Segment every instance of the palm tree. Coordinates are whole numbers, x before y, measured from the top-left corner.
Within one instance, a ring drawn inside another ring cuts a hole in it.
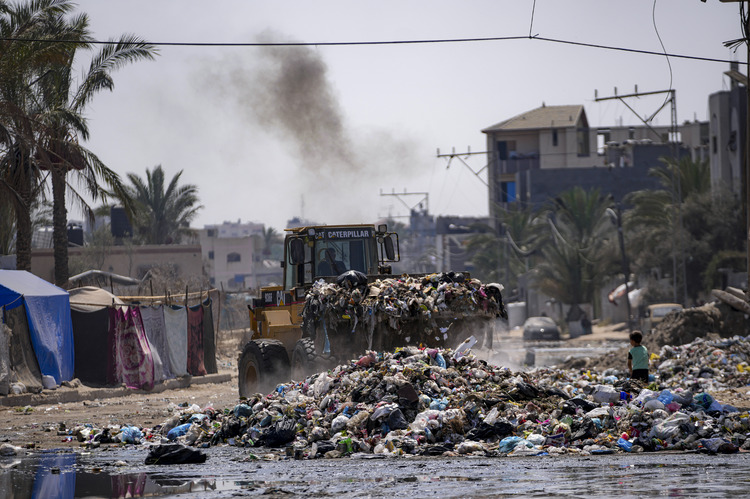
[[[31,209],[33,202],[41,193],[41,176],[32,158],[36,138],[33,111],[35,100],[34,83],[40,68],[52,63],[64,55],[66,44],[64,40],[69,33],[56,33],[48,21],[52,17],[63,14],[71,9],[69,2],[58,0],[38,0],[25,4],[13,5],[5,1],[0,1],[0,149],[0,174],[2,178],[0,192],[11,205],[15,216],[15,247],[17,259],[16,265],[19,270],[31,270],[31,238],[32,234]]]
[[[44,194],[43,178],[45,169],[51,179],[54,202],[55,283],[60,284],[67,282],[67,211],[65,205],[65,187],[71,190],[76,201],[89,211],[82,197],[66,181],[67,171],[76,171],[87,192],[96,198],[100,192],[99,179],[115,192],[120,189],[118,177],[93,154],[78,144],[79,138],[85,140],[88,136],[88,128],[82,111],[96,91],[113,88],[110,72],[129,62],[142,58],[151,58],[154,52],[153,47],[131,36],[122,37],[118,42],[107,45],[93,58],[89,70],[75,89],[70,71],[78,49],[91,49],[91,38],[86,14],[65,18],[76,6],[69,0],[37,0],[14,6],[0,0],[0,143],[4,148],[0,168],[3,180],[0,184],[0,190],[9,196],[15,213],[17,268],[29,270],[31,261],[31,233],[30,212],[34,200]]]
[[[655,268],[662,269],[664,273],[671,273],[678,267],[676,263],[683,255],[690,255],[685,260],[685,278],[684,287],[689,297],[696,298],[704,288],[704,282],[713,282],[716,276],[705,275],[706,270],[714,267],[709,264],[721,251],[744,251],[745,245],[741,205],[740,200],[730,192],[711,190],[710,170],[707,162],[684,157],[679,160],[662,159],[663,165],[651,170],[648,174],[659,178],[662,189],[636,191],[625,198],[633,207],[624,218],[626,233],[631,234],[628,253],[634,255],[633,266],[637,272],[644,274]],[[682,286],[682,273],[677,271],[678,291]],[[681,294],[675,289],[672,293],[677,296]]]
[[[125,192],[133,203],[131,221],[135,234],[145,244],[167,244],[179,242],[182,235],[189,233],[189,225],[202,207],[198,203],[197,186],[190,184],[179,186],[178,183],[183,171],[179,171],[165,188],[165,175],[161,165],[157,165],[152,171],[146,170],[146,180],[130,172],[127,177],[132,185],[125,187]]]
[[[111,193],[121,194],[123,189],[119,176],[103,164],[95,154],[79,144],[79,139],[88,140],[89,130],[83,111],[97,92],[114,88],[111,72],[129,63],[144,59],[153,59],[155,51],[154,47],[131,35],[122,36],[118,41],[104,46],[92,59],[88,69],[77,84],[72,75],[73,63],[78,49],[91,49],[87,15],[82,14],[68,22],[60,17],[54,21],[77,35],[78,43],[71,45],[64,61],[47,66],[37,81],[40,107],[35,121],[39,130],[35,157],[41,169],[50,171],[53,200],[53,234],[55,265],[55,284],[64,285],[68,279],[68,256],[66,191],[70,191],[77,203],[83,208],[89,219],[93,220],[93,212],[78,191],[66,181],[68,172],[73,172],[88,194],[95,200],[107,193],[100,187],[100,182],[106,185]]]
[[[541,247],[542,257],[534,269],[536,286],[545,294],[556,299],[560,302],[573,305],[592,302],[595,293],[615,268],[617,253],[611,237],[609,245],[605,242],[614,232],[615,228],[606,211],[612,204],[611,198],[602,196],[598,189],[586,191],[578,186],[562,193],[558,198],[554,199],[546,215],[550,230],[545,242]]]
[[[283,238],[279,232],[274,228],[269,226],[263,228],[262,235],[263,245],[262,254],[267,257],[271,255],[273,246],[282,242]]]
[[[488,226],[480,228],[481,232],[473,236],[468,240],[467,249],[473,253],[472,261],[478,277],[484,280],[501,282],[509,289],[514,289],[517,285],[517,277],[528,270],[528,261],[537,248],[541,234],[540,229],[545,226],[540,224],[539,213],[528,207],[523,208],[518,205],[508,209],[498,206],[495,211],[498,215],[498,225],[502,228],[499,235]]]

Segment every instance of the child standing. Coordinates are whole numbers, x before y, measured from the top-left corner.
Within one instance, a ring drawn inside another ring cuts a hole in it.
[[[647,348],[641,344],[642,338],[642,331],[633,331],[630,335],[630,340],[631,348],[628,354],[628,367],[631,379],[636,379],[647,383],[649,374],[649,358]]]

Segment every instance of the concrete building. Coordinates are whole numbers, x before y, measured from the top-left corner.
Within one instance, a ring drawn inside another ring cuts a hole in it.
[[[744,164],[745,136],[747,104],[747,96],[746,91],[747,77],[737,71],[737,65],[733,64],[731,70],[724,73],[730,77],[731,83],[730,90],[714,93],[709,96],[709,108],[710,162],[712,187],[723,186],[738,194],[742,193],[742,188]]]
[[[622,199],[625,194],[636,190],[661,187],[657,181],[647,175],[649,169],[662,165],[660,158],[674,154],[705,158],[708,145],[708,128],[705,123],[687,123],[678,129],[682,143],[678,146],[670,142],[670,127],[625,127],[621,126],[590,128],[583,105],[543,106],[493,125],[482,130],[486,134],[488,157],[489,208],[491,223],[496,224],[496,210],[515,202],[538,206],[560,193],[575,186],[586,189],[599,188],[603,194],[612,194],[615,199]]]
[[[207,225],[198,231],[203,260],[203,264],[211,285],[219,289],[223,286],[225,290],[236,291],[234,290],[254,289],[257,285],[256,264],[261,263],[260,252],[256,251],[256,241],[263,236],[264,224],[249,222],[243,223],[239,220],[235,222],[226,222],[216,225]]]

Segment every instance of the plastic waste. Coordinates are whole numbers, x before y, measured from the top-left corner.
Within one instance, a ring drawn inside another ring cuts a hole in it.
[[[146,465],[192,464],[199,464],[206,462],[206,455],[202,452],[198,450],[190,448],[178,443],[170,443],[151,447],[145,461]]]
[[[234,416],[238,418],[241,417],[247,417],[251,415],[253,411],[251,407],[245,404],[239,404],[234,407],[233,412]]]
[[[632,449],[632,445],[634,445],[628,440],[621,437],[620,437],[617,442],[618,447],[619,447],[629,453]]]
[[[661,392],[657,398],[664,406],[666,406],[670,403],[671,403],[674,398],[671,392],[667,389],[666,389]]]
[[[472,335],[461,343],[455,350],[453,356],[453,360],[458,360],[465,356],[468,351],[477,343],[477,339]]]
[[[174,440],[179,437],[186,435],[192,425],[191,423],[187,423],[175,427],[167,433],[167,438],[170,440]]]
[[[119,436],[121,442],[135,444],[140,442],[143,436],[143,435],[139,428],[134,426],[126,426],[121,429]]]
[[[604,403],[615,403],[619,402],[620,398],[620,394],[619,390],[615,390],[612,386],[604,385],[597,385],[594,389],[592,396],[597,402]]]
[[[664,410],[665,408],[664,404],[660,401],[657,399],[653,399],[651,400],[650,400],[644,404],[644,409],[652,411],[660,410]]]
[[[345,429],[349,421],[348,417],[344,415],[338,415],[331,423],[331,430],[333,433],[337,433]]]
[[[42,384],[45,389],[55,389],[57,388],[57,384],[54,377],[49,375],[42,375]]]
[[[203,431],[199,424],[192,424],[188,430],[185,436],[185,443],[189,445],[193,445],[197,441],[201,435]]]
[[[512,451],[516,446],[520,444],[525,445],[526,441],[522,437],[514,436],[506,437],[499,442],[499,446],[498,451],[507,453]]]

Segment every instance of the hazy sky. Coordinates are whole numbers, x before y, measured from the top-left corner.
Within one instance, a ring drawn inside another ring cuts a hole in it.
[[[160,163],[170,177],[183,169],[182,182],[197,184],[204,208],[193,225],[199,227],[228,220],[258,221],[282,230],[289,218],[300,215],[324,223],[374,223],[380,216],[409,214],[399,200],[382,192],[428,192],[431,214],[487,216],[487,188],[463,164],[436,158],[436,151],[485,151],[483,128],[542,105],[584,104],[591,126],[640,123],[619,101],[594,102],[595,89],[602,96],[628,92],[676,89],[678,120],[707,119],[707,95],[728,88],[727,64],[601,49],[525,38],[511,41],[347,46],[249,47],[160,47],[157,60],[137,63],[114,73],[115,91],[97,95],[89,109],[91,140],[85,144],[116,172],[143,174]],[[649,51],[662,52],[656,28],[668,53],[723,60],[747,60],[746,51],[726,49],[722,42],[740,37],[739,4],[694,0],[490,0],[360,1],[150,0],[80,0],[80,10],[88,13],[95,36],[105,40],[130,32],[153,42],[349,42],[529,36]],[[663,96],[628,101],[643,116],[652,114],[662,104]],[[467,162],[476,171],[486,165],[486,157],[474,156]],[[655,120],[660,126],[669,124],[668,106]],[[411,206],[421,199],[412,195],[402,199]]]

